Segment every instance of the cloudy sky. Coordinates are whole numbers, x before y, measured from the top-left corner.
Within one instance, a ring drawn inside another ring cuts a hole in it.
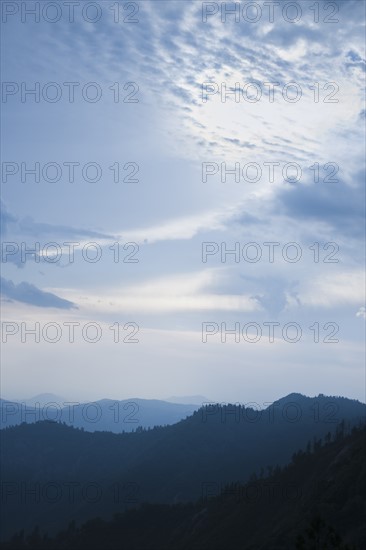
[[[365,320],[364,273],[364,94],[365,60],[364,37],[365,5],[363,1],[311,2],[239,2],[162,1],[106,2],[40,2],[40,13],[32,14],[35,2],[2,2],[3,139],[2,188],[2,397],[21,398],[48,391],[73,399],[152,397],[199,394],[218,401],[267,402],[291,392],[339,395],[365,400],[364,341]]]

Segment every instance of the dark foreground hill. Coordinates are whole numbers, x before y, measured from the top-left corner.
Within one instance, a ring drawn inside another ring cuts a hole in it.
[[[186,419],[174,425],[135,433],[115,434],[104,432],[90,433],[57,423],[43,422],[1,430],[1,444],[2,501],[1,514],[3,540],[22,528],[28,533],[36,525],[52,534],[73,519],[79,523],[96,516],[109,520],[116,513],[142,502],[169,504],[194,500],[208,493],[217,494],[222,486],[233,481],[245,483],[253,472],[263,475],[277,465],[283,466],[289,462],[293,453],[299,449],[309,447],[321,438],[329,442],[336,430],[349,429],[365,418],[365,405],[345,398],[320,396],[312,398],[292,393],[261,412],[252,407],[230,406],[211,406],[201,409]]]
[[[291,464],[267,477],[253,480],[244,485],[233,483],[225,488],[219,496],[209,497],[214,487],[208,488],[208,494],[195,503],[171,505],[146,504],[117,515],[109,522],[98,519],[91,520],[78,529],[72,521],[66,531],[61,532],[54,538],[41,536],[37,528],[26,539],[21,532],[3,546],[4,550],[101,550],[228,550],[322,550],[326,549],[359,550],[366,547],[365,502],[366,492],[366,428],[354,428],[348,437],[339,430],[335,441],[322,445],[318,440],[311,451],[294,453]]]

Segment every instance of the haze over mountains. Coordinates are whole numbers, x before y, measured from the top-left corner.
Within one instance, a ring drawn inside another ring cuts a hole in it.
[[[197,404],[178,402],[170,402],[159,400],[134,398],[122,400],[103,399],[98,401],[82,403],[68,400],[52,394],[42,394],[30,399],[17,401],[0,400],[0,422],[1,428],[18,425],[22,423],[33,423],[38,421],[47,420],[64,422],[68,425],[88,431],[108,431],[117,433],[134,431],[138,428],[146,428],[173,424],[192,414],[205,402],[205,398]],[[187,398],[194,402],[199,396]],[[176,398],[179,402],[181,398]]]
[[[195,395],[191,396],[173,396],[169,397],[164,400],[165,401],[172,403],[184,404],[188,404],[200,406],[204,403],[212,401],[212,400],[204,396],[200,395]]]
[[[208,490],[212,496],[219,493],[223,485],[234,482],[246,483],[254,472],[260,476],[288,463],[295,452],[323,441],[329,442],[339,430],[349,430],[365,421],[366,405],[343,397],[329,397],[322,395],[312,398],[297,394],[290,394],[262,410],[248,406],[211,404],[201,408],[186,418],[173,425],[151,429],[139,428],[136,433],[87,432],[64,424],[46,421],[16,426],[1,430],[2,448],[1,466],[7,507],[2,511],[5,528],[3,536],[7,538],[20,529],[31,530],[36,525],[52,534],[73,519],[81,522],[96,516],[108,519],[116,512],[143,502],[162,503],[187,502],[201,497],[203,492]]]
[[[0,383],[0,488],[0,550],[366,550],[365,254],[366,205],[365,0],[56,0],[1,0],[1,170]]]
[[[28,406],[35,406],[35,404],[39,404],[40,406],[44,406],[52,402],[60,404],[69,400],[64,397],[60,396],[53,393],[43,393],[29,398],[5,400],[8,401],[12,401],[26,404]]]

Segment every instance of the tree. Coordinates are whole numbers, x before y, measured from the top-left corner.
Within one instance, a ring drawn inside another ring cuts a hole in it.
[[[41,537],[40,532],[38,524],[27,538],[27,544],[32,548],[39,548],[41,545]]]
[[[303,533],[299,534],[296,540],[296,550],[354,550],[354,546],[350,546],[343,543],[342,539],[332,526],[328,525],[321,516],[315,516],[310,522],[310,524]]]

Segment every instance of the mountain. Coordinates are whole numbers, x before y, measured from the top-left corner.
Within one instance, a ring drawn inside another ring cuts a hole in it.
[[[107,520],[113,514],[139,502],[171,503],[189,501],[200,497],[207,487],[217,491],[221,486],[234,481],[245,483],[254,471],[260,476],[268,467],[287,464],[295,450],[307,447],[320,438],[329,441],[339,427],[347,430],[365,419],[366,405],[346,398],[320,396],[313,398],[292,394],[261,411],[254,408],[235,405],[210,405],[197,410],[190,416],[174,425],[147,430],[141,428],[135,433],[116,434],[105,432],[89,433],[60,423],[48,422],[21,425],[1,430],[1,467],[6,505],[3,511],[4,537],[21,528],[30,529],[37,524],[53,533],[72,518],[80,522],[97,515]]]
[[[175,505],[145,504],[115,515],[113,521],[105,521],[99,518],[93,518],[79,528],[74,521],[54,538],[42,537],[38,529],[34,528],[31,534],[24,537],[24,533],[20,533],[3,546],[3,550],[98,550],[102,548],[106,550],[172,550],[265,550],[314,550],[318,549],[359,550],[366,547],[366,526],[364,520],[364,512],[366,496],[366,427],[355,429],[347,437],[339,429],[335,441],[323,443],[316,440],[310,451],[294,453],[291,463],[283,469],[278,468],[266,477],[255,479],[244,485],[235,483],[225,486],[218,496],[203,495],[197,502]]]
[[[172,396],[166,399],[165,401],[167,401],[171,403],[196,405],[197,407],[201,407],[204,403],[210,403],[208,402],[214,403],[214,401],[209,399],[208,398],[201,395],[195,395],[193,396]]]
[[[39,404],[41,407],[53,402],[59,404],[69,401],[67,399],[58,395],[51,393],[42,393],[30,398],[19,400],[14,401],[24,403],[28,406],[35,406],[35,404]]]
[[[18,425],[23,422],[30,423],[45,420],[53,420],[63,422],[70,426],[83,429],[90,432],[99,431],[109,431],[114,433],[129,432],[133,431],[140,427],[145,428],[173,424],[178,422],[198,409],[199,405],[169,403],[164,401],[134,398],[121,401],[106,399],[88,403],[72,403],[50,394],[43,394],[25,402],[13,402],[1,400],[0,405],[0,428]]]

